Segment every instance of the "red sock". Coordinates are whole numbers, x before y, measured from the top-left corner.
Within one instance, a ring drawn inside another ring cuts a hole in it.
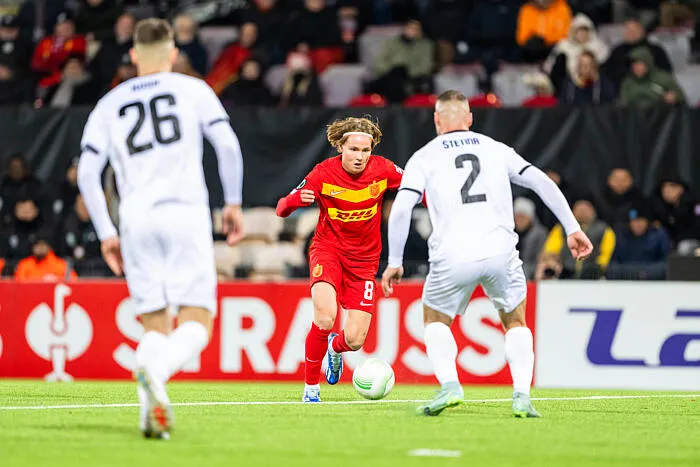
[[[328,345],[328,336],[331,330],[322,330],[312,323],[311,328],[307,336],[305,344],[305,383],[308,385],[315,385],[319,384],[321,367],[323,359],[327,351]]]
[[[353,350],[346,342],[344,331],[345,330],[341,330],[339,334],[333,339],[331,344],[334,351],[338,353],[348,352]]]

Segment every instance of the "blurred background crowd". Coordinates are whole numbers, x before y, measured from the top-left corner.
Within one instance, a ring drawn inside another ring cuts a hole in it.
[[[151,15],[171,19],[180,53],[175,70],[205,80],[227,105],[239,106],[325,106],[332,107],[433,106],[437,92],[457,88],[469,96],[473,107],[589,105],[650,106],[697,106],[700,96],[699,0],[179,0],[148,1],[91,0],[5,0],[0,3],[0,105],[60,108],[92,105],[107,91],[137,75],[128,53],[135,21]],[[569,256],[563,231],[546,207],[532,194],[518,192],[514,204],[516,230],[526,274],[531,279],[665,279],[668,254],[694,255],[700,250],[700,204],[681,174],[666,174],[651,197],[643,197],[628,169],[620,167],[610,171],[604,192],[591,194],[552,169],[546,172],[561,188],[595,247],[593,258],[581,263]],[[100,256],[100,245],[76,186],[76,161],[71,162],[58,192],[46,192],[21,153],[4,154],[5,169],[0,184],[0,265],[4,276],[33,279],[110,276]],[[217,241],[217,265],[222,280],[240,277],[265,280],[308,276],[305,254],[319,211],[310,208],[286,220],[278,219],[270,206],[246,209],[248,238],[238,248],[229,248]],[[421,277],[427,273],[427,238],[431,228],[425,210],[417,208],[406,252],[408,276]],[[386,221],[392,200],[386,201],[383,216]],[[214,213],[215,236],[221,234]]]

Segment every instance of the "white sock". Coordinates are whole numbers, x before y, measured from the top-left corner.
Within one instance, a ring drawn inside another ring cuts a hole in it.
[[[135,354],[137,367],[144,367],[151,364],[161,352],[166,345],[168,340],[166,335],[155,331],[147,331],[139,342]],[[139,385],[137,385],[137,391],[140,407],[140,428],[143,432],[145,428],[146,418],[146,414],[148,410],[148,398],[145,390]]]
[[[513,383],[514,392],[518,392],[530,395],[530,386],[533,377],[534,365],[533,337],[529,328],[525,327],[515,327],[507,331],[505,335],[505,355],[510,367]]]
[[[457,346],[453,335],[449,327],[442,323],[434,322],[428,324],[425,328],[425,334],[424,339],[426,347],[427,355],[433,367],[434,373],[442,387],[449,383],[459,383],[456,364],[457,352]]]
[[[310,389],[313,389],[317,391],[320,391],[320,385],[318,384],[313,385],[305,384],[305,392]]]
[[[152,362],[151,367],[153,373],[163,384],[168,381],[171,377],[181,369],[183,365],[199,354],[206,348],[209,338],[208,332],[204,325],[195,321],[188,321],[181,325],[168,336],[166,345],[163,348],[157,359]]]

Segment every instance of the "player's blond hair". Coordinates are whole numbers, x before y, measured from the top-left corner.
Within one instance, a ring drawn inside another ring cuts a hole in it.
[[[348,137],[348,133],[365,133],[371,136],[372,140],[372,149],[381,142],[382,133],[377,124],[368,118],[363,118],[349,117],[344,119],[335,121],[327,126],[327,138],[329,143],[335,148],[339,150],[345,143]]]
[[[149,18],[140,21],[136,24],[133,37],[134,48],[138,56],[145,58],[150,61],[167,60],[169,52],[174,48],[174,35],[173,30],[169,23],[163,19],[153,18]]]

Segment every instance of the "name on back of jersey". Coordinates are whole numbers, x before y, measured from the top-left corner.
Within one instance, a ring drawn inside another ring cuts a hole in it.
[[[461,139],[442,140],[443,149],[448,149],[471,145],[476,145],[480,144],[479,139],[477,138],[459,138]]]

